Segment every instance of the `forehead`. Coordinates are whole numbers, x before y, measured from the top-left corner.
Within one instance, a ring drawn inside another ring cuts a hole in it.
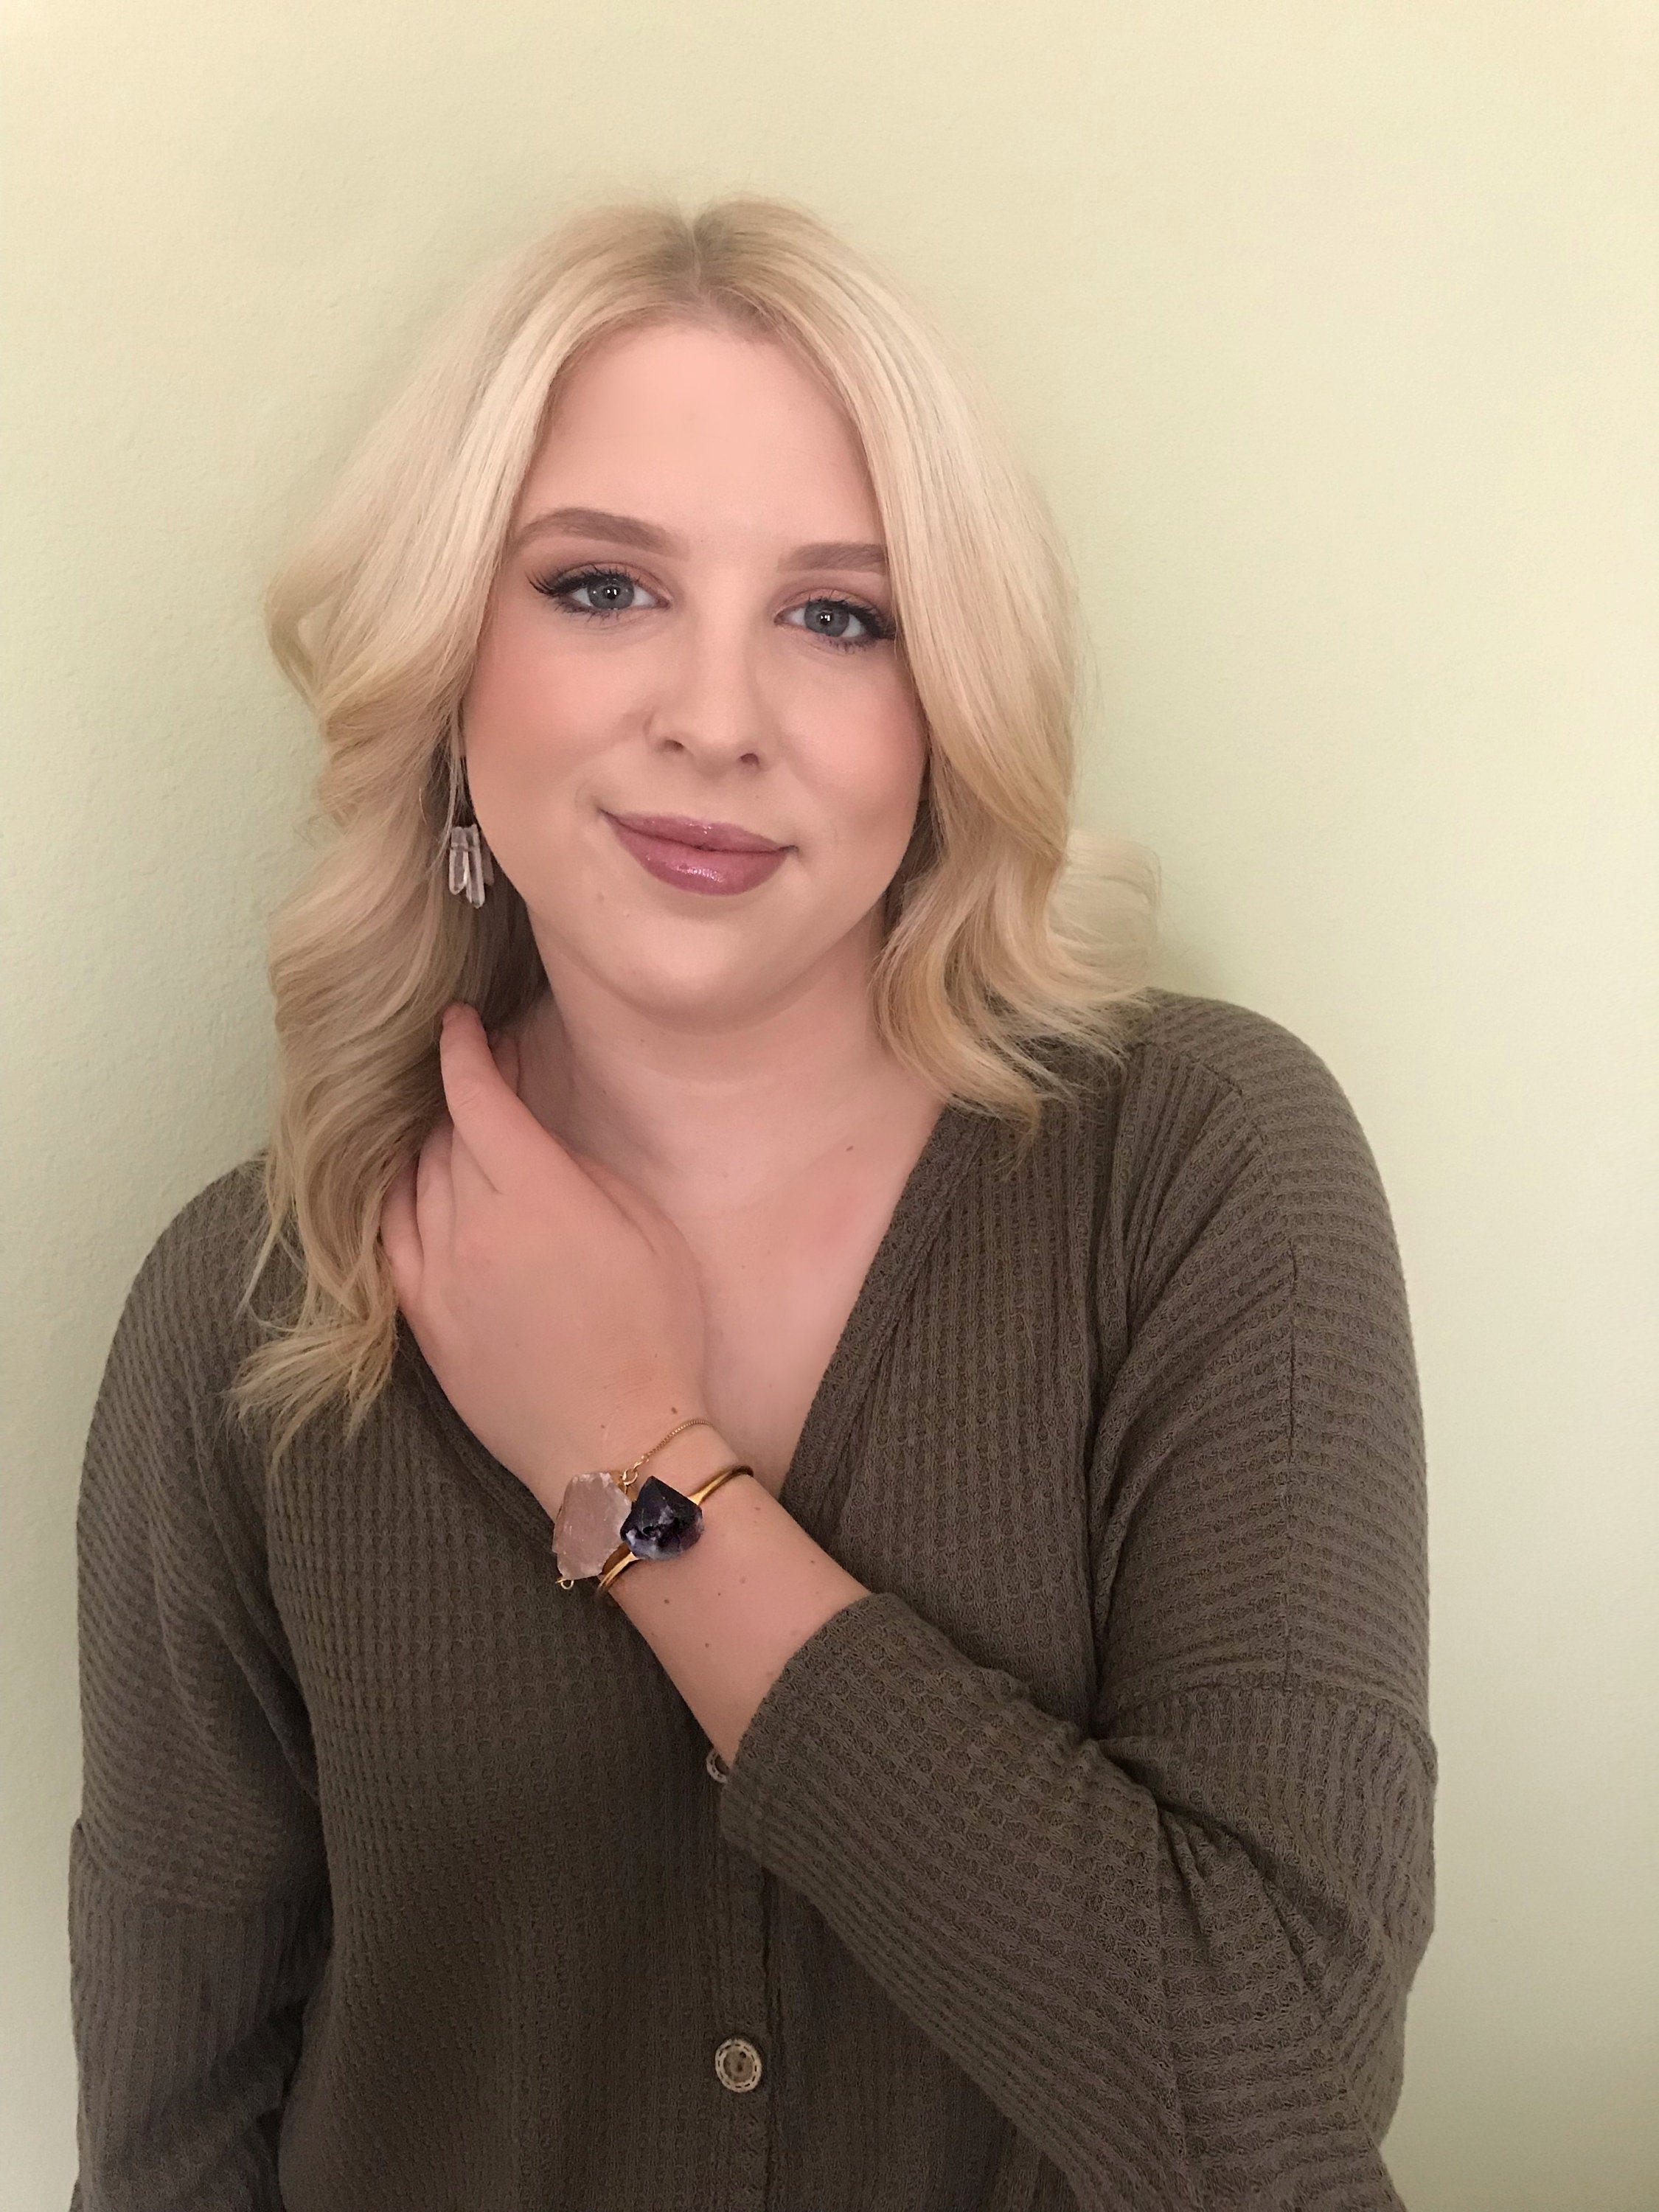
[[[618,332],[598,343],[560,381],[520,497],[520,513],[556,502],[619,509],[678,527],[725,520],[794,535],[879,535],[876,505],[857,433],[845,414],[805,363],[780,342],[705,325],[668,323]]]

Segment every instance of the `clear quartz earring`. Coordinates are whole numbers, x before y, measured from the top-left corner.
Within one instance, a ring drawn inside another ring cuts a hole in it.
[[[452,824],[447,834],[447,878],[450,893],[465,897],[476,909],[483,904],[486,890],[495,880],[492,861],[474,816],[463,769],[460,816]]]

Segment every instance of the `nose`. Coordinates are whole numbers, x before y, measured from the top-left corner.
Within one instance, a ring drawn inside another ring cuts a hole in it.
[[[676,623],[674,637],[665,643],[658,689],[648,719],[647,733],[655,745],[683,753],[705,771],[714,775],[734,767],[757,768],[772,756],[773,722],[761,677],[760,655],[744,615],[735,608],[726,612],[706,609]]]

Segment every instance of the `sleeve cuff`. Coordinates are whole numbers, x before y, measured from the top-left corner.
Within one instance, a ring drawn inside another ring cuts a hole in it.
[[[792,1654],[745,1727],[720,1796],[720,1829],[724,1838],[768,1864],[790,1836],[823,1837],[825,1801],[845,1793],[849,1765],[858,1764],[894,1714],[895,1686],[961,1656],[941,1632],[896,1593],[878,1591],[857,1599],[830,1617]]]

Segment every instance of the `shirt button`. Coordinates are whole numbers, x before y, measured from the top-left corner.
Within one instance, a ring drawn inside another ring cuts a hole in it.
[[[711,1743],[705,1756],[705,1770],[715,1782],[723,1784],[728,1778],[730,1770]]]
[[[735,2092],[747,2092],[758,2085],[763,2073],[763,2062],[757,2048],[746,2038],[735,2037],[726,2039],[719,2045],[714,2057],[715,2072],[722,2085]]]

